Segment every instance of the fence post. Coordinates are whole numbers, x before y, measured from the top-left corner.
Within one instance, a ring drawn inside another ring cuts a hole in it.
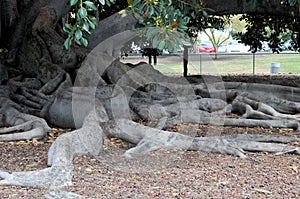
[[[256,73],[255,68],[255,60],[256,62],[255,57],[255,53],[251,53],[253,54],[253,75]]]
[[[184,45],[183,48],[184,48],[183,55],[183,70],[184,70],[183,72],[183,76],[186,77],[188,72],[188,48],[190,48],[186,45]]]
[[[202,75],[202,54],[200,52],[200,75]]]

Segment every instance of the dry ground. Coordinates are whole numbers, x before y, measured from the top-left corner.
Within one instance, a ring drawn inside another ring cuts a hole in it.
[[[83,156],[74,158],[74,186],[65,189],[89,198],[184,198],[281,198],[300,198],[300,156],[290,154],[248,153],[249,159],[247,160],[224,154],[217,154],[194,151],[172,150],[159,150],[144,156],[137,157],[133,159],[127,159],[122,156],[125,150],[129,148],[130,144],[117,139],[106,139],[104,151],[98,156]],[[46,167],[47,151],[51,143],[63,130],[54,128],[45,141],[32,141],[0,143],[0,169],[8,171],[18,171],[42,169]],[[184,133],[193,129],[197,136],[209,136],[219,134],[248,133],[267,133],[294,136],[298,136],[292,130],[253,128],[217,127],[194,124],[177,125],[169,130],[180,131]],[[0,186],[0,198],[41,198],[47,191],[46,189],[11,186]],[[300,143],[290,143],[298,146]]]

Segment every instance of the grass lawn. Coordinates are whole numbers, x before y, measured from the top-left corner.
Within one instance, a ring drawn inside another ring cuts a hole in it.
[[[202,70],[202,74],[253,74],[253,55],[249,53],[250,54],[237,55],[239,54],[224,54],[218,55],[217,59],[209,54],[202,54],[201,57]],[[271,53],[267,54],[255,54],[255,74],[270,74],[270,62],[280,62],[280,73],[289,74],[287,73],[300,74],[300,53],[288,53],[276,54]],[[182,57],[183,56],[179,55],[177,56],[162,56],[158,57],[158,64],[154,67],[163,73],[183,74]],[[200,54],[193,54],[189,56],[189,60],[188,73],[192,75],[200,74]]]

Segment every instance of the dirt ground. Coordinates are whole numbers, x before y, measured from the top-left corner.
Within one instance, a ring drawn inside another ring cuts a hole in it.
[[[243,82],[254,83],[271,84],[275,84],[285,86],[300,87],[300,75],[294,75],[292,74],[288,75],[286,74],[282,75],[278,74],[280,75],[229,75],[221,76],[222,77],[222,81],[227,82]],[[215,79],[216,81],[220,81],[220,76],[212,76],[207,75],[199,76],[201,75],[196,75],[194,76],[189,76],[188,75],[187,80],[192,83],[204,83],[203,78],[208,79],[206,78]],[[210,82],[212,82],[211,79]]]
[[[133,145],[115,138],[105,139],[104,151],[97,156],[78,156],[73,159],[74,167],[73,186],[64,188],[67,191],[71,191],[86,198],[121,198],[132,198],[136,199],[149,198],[206,198],[216,199],[227,198],[248,198],[300,198],[300,156],[291,154],[247,153],[249,159],[242,159],[230,155],[181,150],[169,150],[163,149],[131,159],[125,158],[122,154]],[[34,140],[4,143],[0,143],[0,170],[11,171],[28,171],[46,168],[47,152],[51,144],[57,137],[68,130],[54,128],[45,140],[38,141]],[[175,126],[167,130],[185,133],[195,132],[195,136],[208,136],[241,133],[262,133],[300,137],[300,135],[289,129],[240,128],[236,127],[218,127],[209,125],[189,124]],[[49,191],[45,188],[34,188],[15,186],[0,186],[0,198],[43,198],[44,194]],[[299,142],[290,144],[300,146]]]

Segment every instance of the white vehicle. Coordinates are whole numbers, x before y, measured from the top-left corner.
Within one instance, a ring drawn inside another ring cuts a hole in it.
[[[243,44],[239,41],[237,40],[231,40],[233,41],[229,41],[226,47],[226,52],[249,52],[250,48],[250,47]]]
[[[227,52],[227,46],[225,45],[221,45],[220,47],[219,45],[217,52],[219,53],[223,53]]]

